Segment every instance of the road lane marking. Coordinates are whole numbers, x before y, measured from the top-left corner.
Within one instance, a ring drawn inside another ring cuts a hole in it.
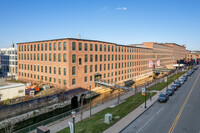
[[[196,84],[199,78],[200,74],[199,74],[196,79],[187,97],[184,102],[184,103],[181,108],[173,123],[169,131],[168,132],[168,133],[172,133],[174,130],[180,117],[187,102]]]
[[[146,125],[150,122],[162,111],[164,107],[162,107],[154,116],[141,127],[136,133],[140,132]]]

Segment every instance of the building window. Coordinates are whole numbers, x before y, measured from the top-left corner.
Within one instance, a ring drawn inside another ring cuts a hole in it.
[[[93,44],[90,44],[90,51],[93,51]]]
[[[85,76],[85,82],[87,82],[87,76]]]
[[[76,63],[76,54],[73,54],[72,57],[72,63]]]
[[[108,45],[108,52],[110,52],[110,45]]]
[[[91,53],[90,58],[90,62],[93,62],[93,55]]]
[[[55,63],[56,61],[56,54],[54,52],[53,59]]]
[[[104,64],[104,71],[106,71],[106,64]]]
[[[90,81],[92,81],[92,76],[90,76]]]
[[[45,51],[47,51],[47,43],[45,43]]]
[[[64,53],[63,56],[63,62],[66,62],[66,53]]]
[[[56,67],[54,67],[54,74],[56,74]]]
[[[54,83],[56,83],[56,78],[54,78]]]
[[[37,50],[40,51],[40,44],[37,45]]]
[[[102,61],[102,55],[100,55],[100,61]]]
[[[93,70],[93,65],[90,65],[90,72],[94,71]]]
[[[51,75],[51,66],[49,66],[49,72]]]
[[[100,64],[100,71],[102,71],[102,64]]]
[[[49,57],[49,61],[52,61],[52,56],[50,52]]]
[[[36,51],[36,44],[34,44],[34,51]],[[22,46],[22,48],[23,48],[23,47]],[[22,51],[23,51],[23,50],[22,49]]]
[[[61,62],[61,54],[59,52],[58,57],[58,62]]]
[[[98,60],[98,55],[95,55],[95,62],[99,61]]]
[[[74,65],[72,68],[72,75],[75,75],[76,73],[76,69],[75,71],[76,67]]]
[[[45,53],[45,61],[47,61],[47,53]]]
[[[61,67],[57,68],[59,69],[59,75],[61,75]]]
[[[41,61],[43,61],[43,54],[41,54]]]
[[[43,72],[43,66],[41,66],[41,72]],[[32,69],[32,64],[31,66],[31,71]]]
[[[95,51],[98,51],[98,46],[99,45],[95,44]]]
[[[100,44],[100,51],[102,51],[102,44]]]
[[[75,51],[76,51],[76,43],[74,42],[72,42],[72,50]]]
[[[104,61],[106,61],[106,55],[104,55]]]
[[[88,62],[88,56],[89,55],[85,54],[85,62]]]
[[[83,44],[85,45],[85,51],[89,50],[88,49],[88,44],[87,43]]]
[[[63,45],[63,50],[66,50],[67,48],[66,42],[64,42]]]
[[[54,51],[56,51],[56,42],[54,42]]]
[[[61,42],[59,42],[58,45],[58,50],[61,51]]]
[[[83,64],[82,63],[82,60],[83,59],[79,58],[79,65]]]
[[[53,44],[49,43],[49,51],[53,50],[52,49],[52,45]]]
[[[49,82],[52,82],[51,77],[49,77]]]
[[[97,69],[97,65],[95,65],[95,72],[97,72],[98,68]]]
[[[47,73],[47,66],[45,66],[45,73]]]
[[[87,73],[87,65],[84,66],[85,73]]]
[[[104,52],[106,52],[106,45],[104,45]]]
[[[65,78],[63,81],[65,86],[67,85]]]
[[[66,68],[64,68],[64,76],[66,76]]]
[[[72,79],[72,85],[75,85],[76,83],[75,79],[76,78]]]
[[[79,42],[79,51],[82,51],[82,44],[83,43]]]

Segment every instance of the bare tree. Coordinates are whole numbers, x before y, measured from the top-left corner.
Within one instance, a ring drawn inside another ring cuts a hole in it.
[[[11,119],[11,121],[10,119],[8,123],[3,125],[5,132],[6,133],[13,133],[16,122],[17,124],[17,119]]]

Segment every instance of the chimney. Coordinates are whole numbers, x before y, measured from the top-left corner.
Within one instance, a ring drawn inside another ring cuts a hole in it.
[[[81,39],[81,37],[79,33],[78,39]]]
[[[12,41],[11,46],[11,48],[14,48],[14,43]]]

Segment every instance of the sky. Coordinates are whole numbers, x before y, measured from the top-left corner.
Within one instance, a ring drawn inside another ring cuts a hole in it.
[[[161,42],[176,43],[180,45],[186,44],[186,48],[189,50],[200,50],[200,0],[0,0],[0,48],[9,48],[12,42],[17,43],[52,39],[65,38],[65,37],[78,38],[78,34],[80,34],[82,39],[86,39],[110,42],[124,45],[133,44],[140,44],[143,42]]]

